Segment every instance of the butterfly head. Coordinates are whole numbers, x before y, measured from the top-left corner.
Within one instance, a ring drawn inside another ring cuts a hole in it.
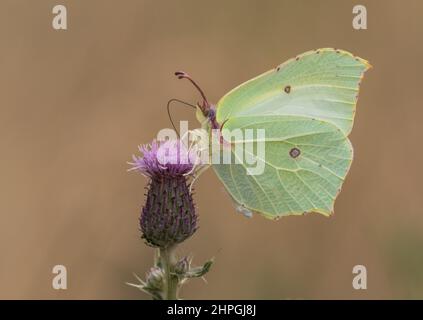
[[[220,128],[220,127],[216,120],[216,109],[215,105],[211,104],[209,102],[200,86],[194,81],[190,75],[182,71],[178,71],[174,74],[180,79],[186,79],[190,81],[199,92],[202,98],[202,101],[197,103],[197,118],[202,124],[206,120],[214,130]]]

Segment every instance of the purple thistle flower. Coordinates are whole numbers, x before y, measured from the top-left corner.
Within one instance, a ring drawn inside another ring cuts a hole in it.
[[[136,170],[150,178],[146,201],[141,213],[140,224],[142,236],[150,246],[162,248],[166,248],[178,243],[182,242],[194,234],[197,228],[198,217],[196,212],[187,178],[194,170],[198,163],[198,159],[195,153],[188,151],[181,141],[177,140],[171,140],[161,143],[154,140],[150,145],[140,146],[139,149],[141,156],[133,156],[132,168],[129,170]]]

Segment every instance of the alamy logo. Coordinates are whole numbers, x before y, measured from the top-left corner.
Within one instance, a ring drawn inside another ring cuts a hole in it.
[[[67,288],[67,271],[65,266],[61,265],[55,265],[52,270],[52,273],[57,275],[53,277],[52,283],[52,287],[56,290],[66,290]]]
[[[266,138],[265,133],[265,129],[241,129],[229,130],[225,128],[208,130],[202,129],[188,130],[188,121],[180,121],[180,139],[183,144],[189,150],[179,149],[179,156],[176,157],[168,151],[172,149],[170,144],[163,144],[158,151],[158,160],[163,164],[175,162],[182,163],[189,163],[195,158],[198,163],[193,163],[202,165],[237,164],[241,165],[245,168],[247,175],[259,175],[263,173],[265,168],[265,144]],[[178,139],[177,133],[172,129],[167,128],[161,130],[157,136],[157,141],[174,141]],[[195,157],[190,157],[193,153]]]
[[[63,5],[57,5],[53,7],[52,12],[52,13],[56,15],[53,17],[52,23],[52,27],[56,30],[67,30],[67,10],[65,6]]]
[[[366,290],[367,288],[367,270],[365,266],[363,265],[354,265],[352,273],[355,274],[355,275],[352,282],[352,285],[355,290]]]
[[[352,25],[355,30],[366,29],[367,29],[367,10],[365,6],[363,5],[358,5],[354,6],[352,11],[355,15],[352,21]]]

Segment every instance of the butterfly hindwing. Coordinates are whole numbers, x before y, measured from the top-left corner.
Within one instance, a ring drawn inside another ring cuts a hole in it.
[[[249,166],[244,160],[249,149],[237,149],[236,145],[245,142],[232,137],[223,135],[226,141],[231,141],[232,160],[230,164],[213,164],[215,171],[235,201],[239,204],[255,212],[260,213],[269,218],[277,218],[282,216],[302,214],[308,212],[318,212],[324,215],[330,215],[333,211],[334,200],[339,192],[352,160],[352,147],[340,129],[325,121],[293,116],[261,116],[254,118],[246,118],[230,120],[224,126],[230,131],[236,129],[245,132],[250,129],[265,129],[265,142],[254,137],[253,144],[265,143],[265,154],[256,153],[256,162]],[[263,167],[263,173],[250,175],[246,172],[253,167]],[[256,145],[251,149],[258,150]]]

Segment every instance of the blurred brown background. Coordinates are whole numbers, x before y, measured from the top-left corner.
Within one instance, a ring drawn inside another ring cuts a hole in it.
[[[423,159],[421,126],[422,108],[422,58],[423,3],[419,1],[244,1],[101,1],[34,1],[2,0],[0,4],[0,178],[0,298],[116,299],[146,299],[146,295],[123,283],[134,280],[132,271],[142,276],[152,264],[153,251],[139,239],[138,219],[146,181],[141,175],[127,172],[127,162],[140,144],[151,141],[159,130],[170,125],[165,109],[166,101],[174,96],[196,103],[198,95],[189,84],[175,79],[172,72],[181,69],[190,72],[206,90],[210,100],[215,102],[231,88],[301,52],[320,47],[335,47],[348,50],[370,61],[374,68],[367,73],[362,85],[355,125],[351,137],[355,150],[355,160],[331,218],[315,215],[285,218],[275,222],[256,216],[250,220],[236,213],[230,199],[211,169],[196,184],[196,200],[201,218],[199,231],[180,248],[180,253],[194,253],[197,264],[215,255],[217,263],[207,277],[208,285],[196,279],[182,289],[183,298],[296,299],[324,299],[423,298],[423,226],[421,184]],[[51,27],[52,7],[57,4],[66,4],[68,12],[68,31],[56,31]],[[358,31],[352,29],[352,7],[357,4],[365,4],[368,11],[368,30]],[[52,266],[64,264],[68,271],[68,291],[52,290]],[[357,291],[352,288],[352,267],[358,264],[366,265],[368,273],[368,289]],[[175,120],[187,119],[196,124],[191,109],[174,107]]]

